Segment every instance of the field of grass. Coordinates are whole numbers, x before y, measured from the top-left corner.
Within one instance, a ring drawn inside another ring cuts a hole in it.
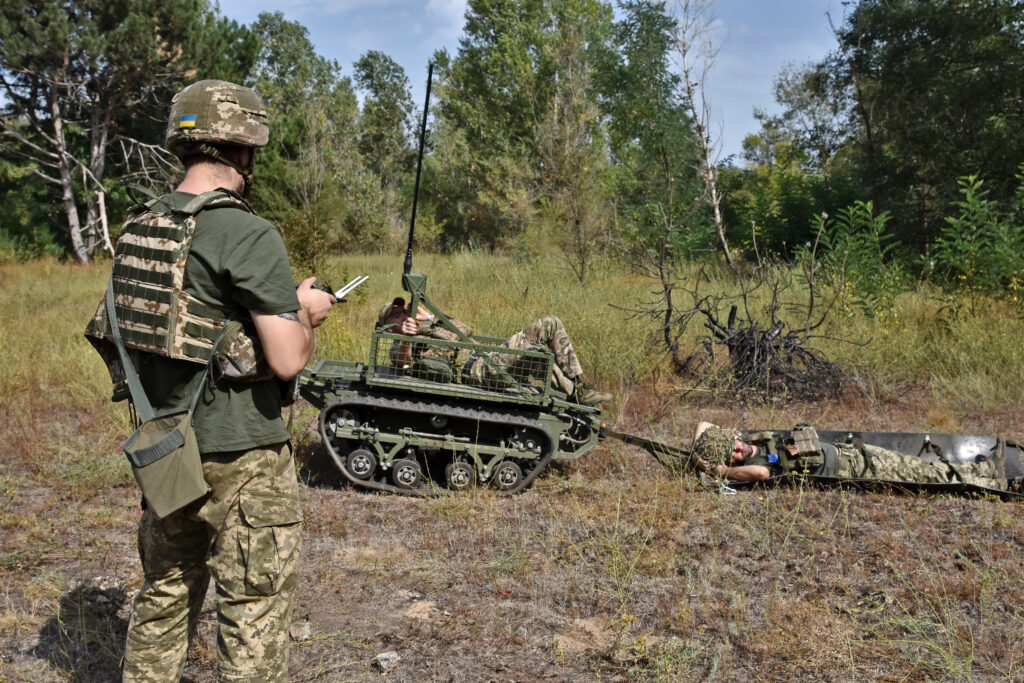
[[[291,414],[300,457],[306,523],[292,662],[293,680],[376,680],[373,657],[390,649],[402,657],[390,678],[401,680],[1024,680],[1024,504],[975,499],[903,496],[816,489],[752,490],[729,496],[663,470],[644,453],[614,441],[540,480],[525,494],[505,500],[487,489],[431,501],[372,495],[340,487],[313,441],[314,410],[299,404]],[[103,292],[108,266],[79,267],[42,262],[0,266],[0,604],[0,681],[115,680],[132,596],[142,582],[134,542],[139,498],[119,445],[130,429],[125,408],[110,402],[107,372],[81,333]],[[822,347],[857,377],[837,402],[751,404],[691,386],[673,374],[660,347],[647,345],[652,323],[625,311],[650,298],[654,285],[610,263],[583,289],[558,260],[461,255],[417,257],[415,270],[429,274],[428,295],[444,309],[486,334],[507,335],[541,314],[555,313],[565,321],[589,376],[616,397],[607,414],[614,428],[684,445],[699,418],[743,426],[786,427],[803,418],[823,428],[1020,435],[1024,404],[1024,326],[1019,311],[992,303],[975,314],[955,312],[926,289],[902,294],[891,311],[872,317],[844,308],[829,324],[829,333],[866,344],[828,343]],[[383,302],[400,293],[401,258],[387,255],[339,257],[322,276],[337,287],[358,273],[371,278],[318,332],[320,356],[359,360],[367,356],[369,331]],[[215,680],[215,613],[207,605],[188,671],[193,681]],[[717,276],[711,286],[730,291],[729,277]]]

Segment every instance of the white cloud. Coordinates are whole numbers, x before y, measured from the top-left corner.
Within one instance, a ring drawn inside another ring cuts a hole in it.
[[[464,24],[464,17],[467,4],[466,0],[429,0],[426,8],[438,18],[433,33],[435,41],[442,45],[452,42],[461,35]]]
[[[427,4],[427,9],[439,15],[452,23],[457,23],[461,26],[467,4],[466,0],[429,0]]]

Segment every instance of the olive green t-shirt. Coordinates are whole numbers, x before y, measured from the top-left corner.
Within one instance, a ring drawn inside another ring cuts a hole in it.
[[[200,211],[196,216],[196,228],[184,275],[184,290],[202,302],[238,312],[235,317],[253,333],[249,311],[270,315],[296,311],[300,308],[284,242],[276,228],[266,220],[237,208],[213,208]],[[281,414],[282,381],[274,379],[257,382],[220,382],[205,389],[193,414],[193,423],[200,451],[205,454],[254,448],[283,442],[290,438]],[[160,415],[186,409],[206,371],[206,365],[149,354],[139,354],[139,375],[156,414]],[[163,197],[153,210],[181,209],[195,195],[175,192]]]
[[[812,470],[806,473],[815,476],[838,476],[839,453],[834,445],[823,441],[821,444],[825,462],[817,463]],[[756,455],[744,461],[744,465],[757,465],[766,467],[770,470],[771,476],[777,476],[787,473],[779,460],[774,463],[770,463],[767,452],[760,448]],[[802,461],[791,457],[791,463],[798,463]]]
[[[784,469],[776,456],[774,464],[770,461],[766,450],[763,446],[759,446],[757,453],[753,456],[743,461],[743,465],[753,465],[765,467],[770,470],[770,476],[778,476],[784,473]]]

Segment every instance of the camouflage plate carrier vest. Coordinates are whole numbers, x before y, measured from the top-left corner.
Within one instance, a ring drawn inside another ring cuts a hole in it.
[[[814,428],[801,422],[790,432],[795,452],[791,455],[787,453],[788,467],[791,472],[797,473],[835,477],[838,473],[838,455],[834,447],[829,444],[822,444]]]
[[[209,362],[213,344],[230,311],[203,303],[183,290],[184,272],[196,227],[195,216],[203,209],[230,207],[253,212],[245,201],[224,190],[215,190],[195,197],[179,210],[158,213],[151,208],[160,200],[152,200],[129,216],[117,241],[112,274],[116,313],[123,341],[127,348],[202,364]],[[119,367],[111,367],[111,359],[120,365],[115,353],[111,356],[104,347],[111,341],[105,307],[102,300],[85,332],[107,362],[116,385],[124,374]]]
[[[821,442],[815,429],[806,423],[799,423],[791,432],[790,437],[795,453],[790,453],[786,444],[772,432],[761,432],[751,436],[751,442],[764,446],[771,453],[778,453],[779,464],[787,474],[802,474],[827,477],[848,476],[853,475],[844,473],[843,459],[836,445]]]

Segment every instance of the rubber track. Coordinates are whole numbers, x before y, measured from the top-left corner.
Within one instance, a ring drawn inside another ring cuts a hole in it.
[[[492,423],[527,427],[535,430],[548,440],[548,449],[515,488],[499,492],[506,496],[514,495],[526,489],[548,465],[552,459],[556,448],[543,424],[538,420],[528,419],[516,414],[465,408],[448,404],[373,397],[359,394],[331,401],[319,413],[319,432],[322,440],[336,465],[346,479],[353,485],[360,488],[413,496],[438,497],[450,490],[436,487],[408,489],[385,483],[358,479],[352,476],[345,467],[340,455],[331,443],[326,431],[326,416],[335,409],[346,407],[354,409],[358,413],[367,407],[379,408],[433,415],[441,414],[446,416]]]

